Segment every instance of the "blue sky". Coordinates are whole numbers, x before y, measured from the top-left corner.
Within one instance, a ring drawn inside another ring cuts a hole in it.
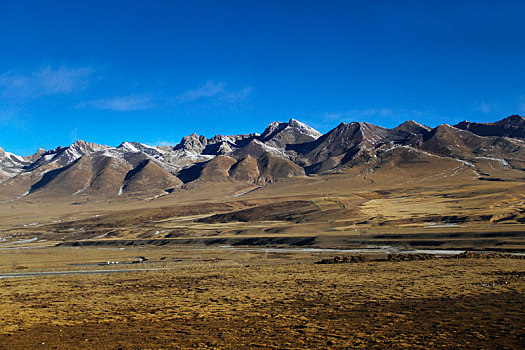
[[[391,128],[410,118],[434,127],[441,122],[453,124],[463,120],[494,121],[515,113],[525,114],[525,1],[519,1],[223,1],[19,1],[0,0],[0,148],[22,155],[34,153],[39,146],[49,149],[70,144],[78,139],[115,146],[124,141],[137,141],[152,144],[177,144],[182,136],[195,132],[204,135],[262,132],[268,123],[293,117],[325,132],[342,122],[365,121]]]

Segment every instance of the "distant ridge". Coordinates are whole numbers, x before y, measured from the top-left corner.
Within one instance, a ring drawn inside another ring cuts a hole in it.
[[[28,197],[43,198],[84,196],[102,198],[125,198],[131,196],[158,196],[168,194],[191,183],[195,185],[212,182],[245,182],[262,185],[297,176],[328,174],[359,166],[372,170],[387,164],[394,167],[413,162],[429,162],[451,159],[472,167],[488,159],[495,161],[505,169],[525,171],[525,117],[513,115],[496,122],[484,123],[462,122],[454,126],[444,124],[431,128],[411,120],[391,129],[364,122],[342,123],[323,135],[309,126],[294,119],[284,122],[273,122],[260,134],[256,133],[241,135],[217,135],[209,139],[195,134],[183,137],[180,143],[174,146],[150,146],[136,142],[124,142],[117,147],[94,144],[79,140],[69,146],[47,151],[40,149],[33,156],[21,157],[0,149],[0,200],[12,200]]]
[[[464,121],[454,126],[457,128],[466,130],[481,136],[502,136],[514,138],[521,138],[525,139],[525,118],[519,115],[512,115],[502,120],[491,123],[479,123]]]

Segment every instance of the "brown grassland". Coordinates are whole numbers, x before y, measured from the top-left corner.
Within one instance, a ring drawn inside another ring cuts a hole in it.
[[[523,312],[525,285],[525,259],[439,259],[423,261],[377,261],[351,264],[323,265],[313,264],[322,254],[231,252],[207,250],[192,253],[163,248],[133,248],[129,251],[114,249],[93,252],[94,248],[57,248],[37,253],[29,260],[33,262],[55,260],[56,266],[63,265],[55,258],[78,260],[80,256],[87,260],[142,254],[150,256],[156,263],[135,265],[150,270],[123,273],[28,277],[3,280],[1,290],[0,343],[3,348],[108,349],[223,348],[417,348],[520,348],[524,332]],[[2,255],[2,263],[18,260],[16,253]]]
[[[158,198],[123,198],[118,201],[84,197],[67,200],[26,198],[0,204],[0,349],[56,348],[117,349],[214,348],[225,349],[280,348],[379,348],[520,349],[525,335],[525,260],[508,255],[474,255],[459,259],[447,257],[427,260],[388,261],[385,250],[367,254],[371,261],[322,265],[314,262],[339,255],[349,256],[357,253],[329,251],[325,248],[358,249],[381,246],[393,249],[450,249],[487,251],[524,252],[525,234],[525,185],[522,171],[506,169],[490,160],[473,168],[456,161],[445,160],[431,164],[370,169],[355,167],[340,174],[293,178],[259,188],[244,182],[198,183]],[[139,256],[149,260],[137,262]]]

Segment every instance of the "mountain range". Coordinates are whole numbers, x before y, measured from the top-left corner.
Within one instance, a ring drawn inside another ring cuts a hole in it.
[[[34,155],[22,157],[0,149],[0,200],[14,200],[27,197],[42,198],[80,196],[103,198],[126,198],[132,196],[161,196],[177,190],[207,182],[238,181],[252,183],[261,186],[295,176],[312,176],[342,172],[347,168],[362,166],[369,171],[386,166],[401,167],[405,164],[420,164],[449,159],[473,168],[487,160],[496,161],[503,168],[525,171],[525,117],[514,115],[493,123],[475,123],[465,121],[453,126],[445,124],[432,128],[410,120],[390,129],[364,122],[342,123],[324,135],[316,130],[294,119],[284,122],[273,122],[261,133],[225,136],[219,135],[209,138],[193,134],[185,137],[175,146],[150,146],[136,142],[123,142],[118,148],[86,142],[80,140],[67,147],[59,147],[53,150],[39,149]]]

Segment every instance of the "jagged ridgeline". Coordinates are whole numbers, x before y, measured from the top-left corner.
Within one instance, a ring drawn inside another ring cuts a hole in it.
[[[226,136],[218,135],[209,139],[195,134],[184,137],[178,145],[153,147],[137,142],[123,142],[118,148],[79,141],[69,146],[47,151],[41,148],[34,155],[21,157],[0,149],[0,200],[9,200],[29,196],[36,197],[86,196],[119,198],[141,195],[155,195],[169,193],[188,184],[196,185],[206,182],[241,181],[262,185],[297,176],[317,175],[341,172],[350,167],[363,166],[370,171],[383,166],[397,167],[408,164],[433,162],[448,159],[473,167],[489,159],[500,164],[502,168],[525,171],[525,118],[515,115],[496,122],[488,123],[462,122],[454,126],[443,124],[433,128],[409,120],[395,128],[389,129],[363,122],[342,123],[324,135],[312,128],[296,120],[271,123],[262,133]]]

